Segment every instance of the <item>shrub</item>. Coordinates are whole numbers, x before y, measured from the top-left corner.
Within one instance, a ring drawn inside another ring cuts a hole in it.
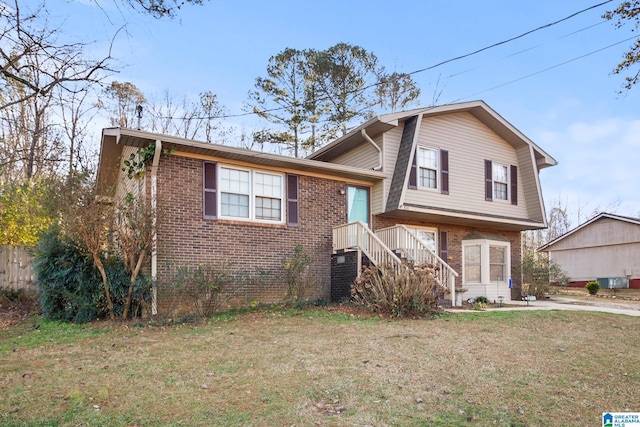
[[[482,295],[480,296],[479,296],[474,299],[474,303],[481,304],[485,304],[485,305],[489,304],[489,301],[487,297]]]
[[[42,235],[35,252],[34,271],[40,298],[40,304],[44,317],[54,320],[69,321],[77,323],[88,322],[107,315],[107,306],[102,281],[98,271],[94,266],[90,255],[85,251],[62,236],[57,228],[53,228]],[[129,277],[122,263],[116,257],[109,257],[104,262],[114,306],[114,313],[121,314],[129,282]],[[144,278],[140,278],[134,285],[135,306],[139,307],[149,298],[148,285]]]
[[[379,267],[365,267],[352,286],[351,293],[353,302],[375,312],[395,317],[401,317],[423,313],[437,308],[440,293],[445,289],[436,282],[437,267],[430,264],[422,264],[417,266],[407,265],[398,274],[393,268]]]
[[[32,301],[35,299],[21,288],[16,290],[8,288],[0,288],[0,301],[17,302],[25,302]]]
[[[585,287],[588,291],[590,295],[594,295],[597,294],[600,288],[599,282],[595,281],[590,281],[586,283]]]
[[[522,262],[524,284],[522,291],[524,294],[536,296],[539,299],[544,298],[549,291],[552,283],[562,286],[566,286],[569,281],[569,275],[562,269],[560,265],[553,260],[548,260],[548,254],[524,254]]]
[[[209,317],[217,311],[226,301],[223,291],[232,280],[232,265],[224,260],[219,263],[205,264],[200,264],[196,266],[184,266],[176,268],[173,277],[172,288],[179,293],[190,299],[196,314],[201,317]]]
[[[286,286],[285,297],[285,302],[290,305],[299,306],[306,306],[309,290],[314,288],[316,283],[315,278],[309,268],[312,263],[312,259],[300,245],[295,245],[292,256],[283,260],[281,265],[285,271],[285,282]]]

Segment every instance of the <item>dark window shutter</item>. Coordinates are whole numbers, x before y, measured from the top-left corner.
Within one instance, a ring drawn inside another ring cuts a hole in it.
[[[203,162],[203,202],[204,218],[216,219],[217,215],[217,207],[216,168],[216,164],[212,162]]]
[[[441,177],[441,193],[449,195],[449,158],[447,150],[440,150]]]
[[[415,150],[410,170],[408,187],[410,189],[417,189],[417,149]]]
[[[492,160],[485,160],[485,200],[489,201],[493,201],[493,191],[492,170]]]
[[[510,169],[510,176],[511,198],[511,204],[513,205],[517,205],[518,203],[518,190],[517,183],[518,179],[517,172],[517,166],[511,164]]]
[[[448,232],[444,231],[440,231],[439,234],[439,257],[448,263]]]
[[[287,224],[291,226],[299,226],[299,190],[298,185],[299,183],[299,179],[298,175],[287,174]]]

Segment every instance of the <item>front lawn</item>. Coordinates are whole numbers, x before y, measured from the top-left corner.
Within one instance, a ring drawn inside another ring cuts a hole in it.
[[[183,425],[221,426],[394,426],[496,425],[501,426],[600,425],[603,411],[638,411],[640,372],[637,360],[640,336],[637,332],[638,318],[600,313],[558,311],[473,312],[430,319],[393,321],[355,317],[325,309],[290,312],[272,310],[220,316],[200,325],[144,325],[99,323],[87,325],[66,325],[33,319],[0,331],[0,425],[41,426]]]

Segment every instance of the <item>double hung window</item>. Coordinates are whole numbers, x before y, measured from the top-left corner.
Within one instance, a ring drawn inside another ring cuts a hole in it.
[[[285,175],[257,170],[239,168],[205,162],[204,171],[204,214],[206,218],[232,219],[272,223],[284,223],[285,197]],[[291,213],[296,215],[295,221],[297,222],[297,176],[289,175],[289,199],[294,199],[295,205],[291,200],[287,201],[296,211]]]
[[[496,163],[493,163],[493,198],[497,200],[508,200],[508,184],[509,180],[508,173],[508,166]]]
[[[418,150],[418,167],[419,187],[423,188],[438,189],[438,172],[439,168],[438,163],[438,150],[434,149],[420,147]]]
[[[508,201],[513,205],[518,205],[518,169],[516,165],[506,165],[494,162],[491,160],[485,160],[485,200],[489,201],[498,200]]]

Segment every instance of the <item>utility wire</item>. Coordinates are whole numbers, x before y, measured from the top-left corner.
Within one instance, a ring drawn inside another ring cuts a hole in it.
[[[581,59],[610,48],[616,46],[625,42],[636,38],[636,35],[631,37],[609,45],[582,55],[546,68],[510,81],[501,84],[481,91],[465,97],[459,98],[451,102],[452,103],[458,102],[465,99],[471,98],[483,93],[503,87],[514,83],[534,76],[542,73]]]
[[[430,66],[413,71],[405,74],[410,75],[418,74],[430,70],[437,68],[449,63],[473,56],[490,49],[506,44],[524,37],[528,35],[548,28],[573,18],[581,14],[597,8],[612,2],[614,0],[607,0],[591,6],[573,13],[563,18],[530,30],[505,40],[500,41],[468,53],[445,60]],[[223,119],[244,117],[258,114],[252,111],[243,113],[204,117],[199,117],[203,119]],[[373,87],[378,86],[381,82],[376,82],[353,92],[363,91]],[[286,107],[275,107],[273,108],[260,111],[266,113],[283,110]],[[182,118],[163,117],[166,119],[186,119],[186,117]],[[547,70],[555,68],[564,64],[562,63],[547,69]],[[575,58],[565,63],[571,62],[581,58]],[[509,84],[527,77],[522,78],[505,84]],[[603,50],[616,44],[600,49]],[[540,73],[546,71],[541,69]],[[625,40],[615,44],[624,42]]]
[[[475,51],[465,54],[443,61],[431,66],[408,73],[410,75],[419,73],[436,68],[448,63],[472,56],[484,51],[510,42],[521,38],[533,33],[550,27],[558,24],[590,10],[597,8],[605,4],[612,2],[614,0],[608,0],[603,2],[578,11],[564,18],[536,28],[528,31],[516,36],[493,44],[479,49]]]
[[[497,61],[502,61],[506,59],[511,58],[546,45],[558,41],[587,30],[606,23],[608,21],[601,21],[583,28],[571,32],[552,40],[530,47],[517,51],[505,56]],[[485,67],[488,64],[483,64],[461,71],[457,72],[446,77],[447,78],[455,77],[456,76]],[[495,61],[491,63],[495,65]]]

